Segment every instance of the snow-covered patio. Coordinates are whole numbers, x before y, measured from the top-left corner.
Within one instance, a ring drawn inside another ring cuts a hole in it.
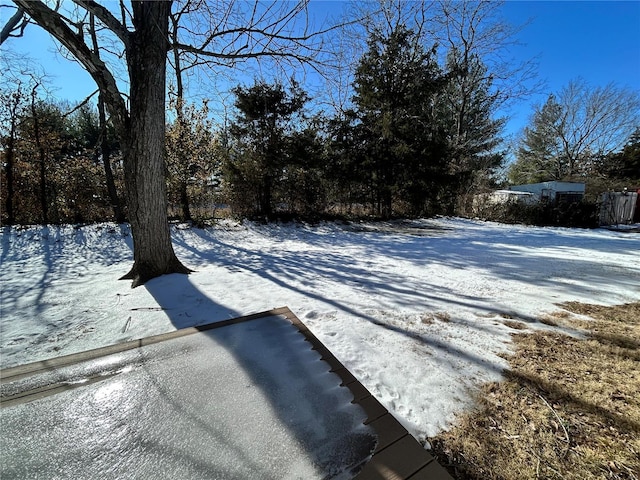
[[[444,480],[450,477],[435,461],[329,351],[288,308],[282,308],[254,315],[190,328],[2,370],[1,404],[0,465],[1,478],[153,478],[162,477],[193,479],[198,478],[357,479],[361,480],[419,478]]]
[[[349,403],[351,399],[349,389],[339,388],[340,378],[329,372],[327,366],[288,322],[276,315],[260,319],[147,343],[139,347],[105,355],[100,351],[81,355],[84,361],[56,367],[50,362],[36,365],[32,374],[8,383],[3,377],[3,396],[0,470],[3,478],[164,478],[183,479],[206,478],[352,478],[351,469],[358,468],[370,456],[377,444],[373,430],[363,425],[366,415],[362,409]]]
[[[2,267],[1,364],[3,368],[262,311],[287,304],[329,349],[414,436],[423,442],[451,424],[456,414],[471,404],[471,392],[482,382],[498,379],[506,363],[500,355],[510,349],[510,322],[519,321],[528,328],[551,328],[537,319],[561,308],[556,305],[569,300],[608,304],[640,300],[640,236],[618,232],[512,226],[458,219],[438,219],[382,224],[261,225],[226,222],[205,230],[175,226],[172,233],[179,258],[196,272],[189,276],[175,275],[162,277],[134,290],[116,278],[128,271],[132,257],[127,226],[39,227],[2,230]]]

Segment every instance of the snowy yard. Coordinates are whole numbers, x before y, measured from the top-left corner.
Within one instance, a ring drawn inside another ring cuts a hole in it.
[[[469,405],[472,390],[481,383],[497,379],[506,363],[499,355],[510,348],[510,321],[523,321],[531,328],[552,328],[536,320],[560,308],[555,305],[565,301],[616,304],[640,300],[640,235],[606,231],[513,226],[445,218],[381,224],[299,226],[224,223],[206,230],[175,227],[172,234],[179,259],[196,272],[189,276],[174,275],[159,278],[136,290],[117,278],[127,272],[132,263],[131,240],[127,227],[107,224],[83,227],[38,227],[3,230],[1,252],[1,364],[3,368],[287,305],[395,416],[421,441],[448,426],[456,414]]]

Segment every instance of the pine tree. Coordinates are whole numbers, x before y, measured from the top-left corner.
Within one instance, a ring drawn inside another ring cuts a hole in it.
[[[639,126],[630,137],[624,148],[620,152],[609,155],[604,160],[603,173],[611,178],[631,181],[634,182],[640,182],[640,128]]]
[[[435,95],[443,89],[445,83],[435,59],[435,51],[425,51],[417,35],[412,31],[399,25],[387,36],[374,29],[368,41],[368,50],[361,59],[356,70],[354,103],[355,107],[354,137],[365,146],[358,159],[361,163],[359,170],[368,174],[366,181],[371,190],[371,201],[377,214],[386,217],[392,216],[394,203],[407,203],[411,214],[423,213],[432,208],[440,190],[447,182],[445,177],[446,149],[442,132],[437,123],[434,114]]]
[[[503,164],[504,154],[498,149],[502,141],[500,134],[505,123],[504,119],[494,118],[497,101],[497,93],[493,92],[493,79],[483,62],[475,55],[465,55],[456,48],[452,48],[447,55],[446,68],[450,75],[447,85],[438,102],[438,116],[447,132],[450,144],[451,156],[450,170],[456,179],[455,193],[458,198],[465,198],[466,194],[476,189],[488,186],[492,181],[497,170]]]
[[[563,112],[554,95],[550,95],[544,105],[536,110],[533,117],[531,127],[526,127],[517,154],[516,160],[510,167],[508,171],[509,181],[513,184],[534,183],[562,179],[568,174],[567,163],[559,136],[559,132],[562,127],[562,120]]]
[[[525,129],[516,163],[512,168],[512,176],[517,176],[512,180],[521,181],[525,179],[529,181],[558,180],[570,179],[578,177],[584,179],[598,172],[603,159],[615,152],[620,151],[640,122],[640,96],[637,92],[611,84],[600,87],[592,87],[580,79],[569,82],[557,95],[551,95],[543,106],[536,109],[530,128]]]
[[[238,112],[237,118],[231,125],[229,131],[232,141],[225,168],[225,179],[236,208],[243,214],[269,217],[274,213],[276,204],[284,200],[282,193],[285,178],[286,166],[292,164],[292,155],[301,145],[294,142],[294,133],[302,131],[303,117],[303,108],[308,100],[306,93],[301,90],[296,82],[292,81],[292,85],[288,93],[281,83],[271,84],[260,82],[249,88],[237,87],[233,91],[236,96],[235,106]]]

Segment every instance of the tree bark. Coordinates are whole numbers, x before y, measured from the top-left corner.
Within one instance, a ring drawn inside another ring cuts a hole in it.
[[[133,1],[132,6],[135,31],[131,33],[127,57],[130,82],[130,127],[127,137],[123,143],[123,149],[129,213],[134,245],[134,266],[122,279],[133,279],[133,288],[153,278],[167,273],[187,273],[191,272],[177,258],[172,247],[166,209],[167,201],[165,174],[165,93],[168,22],[171,5],[171,1]]]

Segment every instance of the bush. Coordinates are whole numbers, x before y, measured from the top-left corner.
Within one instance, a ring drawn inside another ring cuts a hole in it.
[[[584,200],[580,202],[540,203],[531,205],[515,202],[510,202],[502,204],[495,204],[482,209],[479,215],[481,219],[513,224],[523,224],[541,226],[555,226],[581,228],[598,228],[598,203]]]

